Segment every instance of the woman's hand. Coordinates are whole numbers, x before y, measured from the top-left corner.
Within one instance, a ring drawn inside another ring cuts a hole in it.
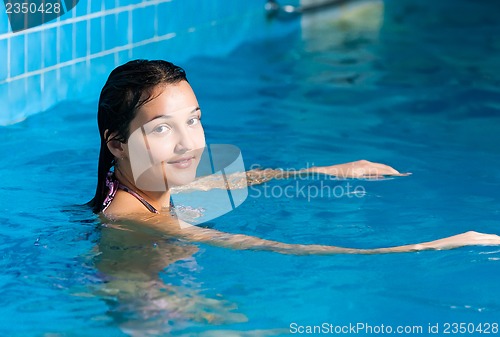
[[[416,245],[418,250],[422,250],[433,249],[437,250],[450,249],[456,248],[464,246],[493,246],[500,245],[500,236],[493,234],[489,234],[481,233],[473,231],[469,231],[464,233],[441,239],[429,242],[422,243]]]
[[[406,176],[412,173],[401,173],[390,166],[365,160],[361,160],[343,164],[321,167],[315,167],[309,168],[310,172],[314,172],[345,178],[359,178],[378,179],[387,176]]]

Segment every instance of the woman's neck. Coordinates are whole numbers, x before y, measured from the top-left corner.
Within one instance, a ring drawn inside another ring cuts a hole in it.
[[[115,176],[121,184],[132,190],[143,198],[160,212],[164,211],[167,212],[170,210],[170,190],[157,192],[158,191],[145,191],[140,189],[135,185],[134,180],[128,170],[124,169],[121,169],[117,166],[115,166]]]

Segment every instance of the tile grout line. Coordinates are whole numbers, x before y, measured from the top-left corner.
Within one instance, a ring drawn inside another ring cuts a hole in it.
[[[10,77],[11,73],[11,66],[10,68],[11,62],[11,55],[10,57],[11,51],[11,38],[8,38],[7,41],[7,76],[6,80],[8,81]]]
[[[90,46],[90,26],[91,18],[88,18],[86,21],[86,66],[87,68],[90,64],[90,61],[89,56],[91,55]],[[88,0],[87,5],[87,17],[92,10],[91,8],[92,0]]]

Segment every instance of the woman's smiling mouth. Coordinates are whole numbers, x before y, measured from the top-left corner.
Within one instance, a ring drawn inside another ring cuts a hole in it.
[[[177,168],[181,168],[181,169],[190,167],[195,157],[194,156],[191,156],[187,157],[183,157],[176,160],[174,160],[167,162],[169,164]]]

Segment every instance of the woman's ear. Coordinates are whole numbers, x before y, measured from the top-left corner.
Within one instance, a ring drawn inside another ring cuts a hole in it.
[[[123,143],[118,140],[114,139],[118,134],[118,132],[114,132],[110,134],[108,129],[106,129],[103,135],[109,150],[116,158],[124,158],[125,154],[126,154],[125,150],[123,146]]]

